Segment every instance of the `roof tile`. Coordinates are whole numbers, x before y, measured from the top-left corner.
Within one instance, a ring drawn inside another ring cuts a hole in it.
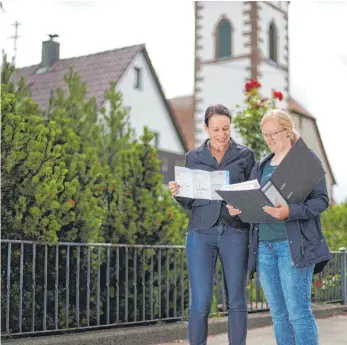
[[[48,107],[49,103],[50,94],[47,90],[62,88],[65,92],[67,89],[64,79],[70,68],[81,76],[82,81],[87,83],[87,97],[96,97],[97,104],[101,105],[104,97],[104,93],[110,86],[111,81],[117,82],[120,78],[133,59],[145,46],[141,44],[108,51],[100,52],[83,56],[65,59],[61,59],[53,63],[49,70],[45,73],[36,74],[40,66],[39,64],[18,69],[13,77],[14,82],[23,76],[25,80],[30,87],[32,94],[32,98],[44,108]]]

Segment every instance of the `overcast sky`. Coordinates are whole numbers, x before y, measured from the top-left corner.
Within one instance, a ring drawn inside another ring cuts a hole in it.
[[[11,57],[13,53],[13,41],[10,37],[15,34],[12,24],[15,20],[20,21],[17,57],[16,61],[18,67],[39,63],[41,58],[41,43],[51,33],[59,33],[61,46],[61,57],[66,58],[141,43],[145,43],[152,61],[167,97],[171,98],[178,95],[191,94],[193,89],[194,19],[193,3],[189,0],[179,1],[133,1],[129,0],[117,1],[68,1],[2,0],[5,13],[0,14],[0,38],[1,46]],[[334,191],[334,197],[339,202],[347,199],[347,75],[347,1],[337,2],[303,2],[291,1],[289,16],[291,94],[309,110],[318,120],[318,124],[329,159],[338,184]]]

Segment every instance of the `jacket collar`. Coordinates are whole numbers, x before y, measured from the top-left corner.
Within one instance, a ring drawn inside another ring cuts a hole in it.
[[[272,158],[274,155],[274,153],[270,153],[268,154],[263,158],[260,160],[259,164],[259,168],[261,168],[262,169],[264,165],[268,160],[272,159]]]
[[[259,182],[260,182],[262,175],[264,167],[267,161],[268,162],[274,155],[274,153],[269,153],[259,161],[258,160],[256,174],[257,174],[256,178],[257,178]]]
[[[212,155],[209,149],[209,143],[210,139],[206,139],[197,149],[197,153],[202,161],[203,161],[207,164],[215,168],[218,168],[232,160],[235,156],[234,154],[234,150],[237,144],[235,141],[230,138],[231,143],[229,147],[225,153],[223,158],[220,164],[218,162]]]

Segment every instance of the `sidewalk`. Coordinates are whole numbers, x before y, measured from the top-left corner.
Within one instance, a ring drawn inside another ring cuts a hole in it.
[[[347,315],[340,315],[321,319],[317,319],[320,337],[320,345],[346,345],[347,341]],[[247,345],[277,345],[273,334],[273,330],[271,326],[253,329],[249,330],[247,340]],[[208,341],[208,345],[228,345],[227,334],[221,334],[214,336],[209,336]],[[177,340],[176,342],[163,344],[159,345],[174,345],[179,344],[186,345],[190,344],[186,341]]]
[[[112,329],[96,330],[92,330],[85,332],[74,332],[67,334],[62,334],[3,340],[0,343],[14,345],[89,345],[93,344],[106,345],[157,345],[161,344],[170,345],[179,344],[188,345],[188,325],[186,321],[165,323],[153,325],[130,327],[123,327]],[[338,304],[324,305],[313,305],[313,310],[320,328],[320,345],[338,345],[347,344],[347,306]],[[271,345],[275,344],[272,331],[272,324],[269,312],[263,312],[259,313],[250,313],[248,320],[248,338],[247,345]],[[228,345],[226,331],[227,333],[227,317],[209,318],[209,332],[212,336],[209,337],[208,345]]]

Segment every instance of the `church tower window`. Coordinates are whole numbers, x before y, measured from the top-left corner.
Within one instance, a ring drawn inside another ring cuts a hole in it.
[[[232,53],[232,27],[230,21],[227,19],[222,19],[218,24],[216,30],[216,59],[221,59],[231,57]]]
[[[269,29],[268,36],[269,34],[269,57],[271,61],[277,62],[278,60],[278,39],[277,28],[274,22],[271,22]]]

